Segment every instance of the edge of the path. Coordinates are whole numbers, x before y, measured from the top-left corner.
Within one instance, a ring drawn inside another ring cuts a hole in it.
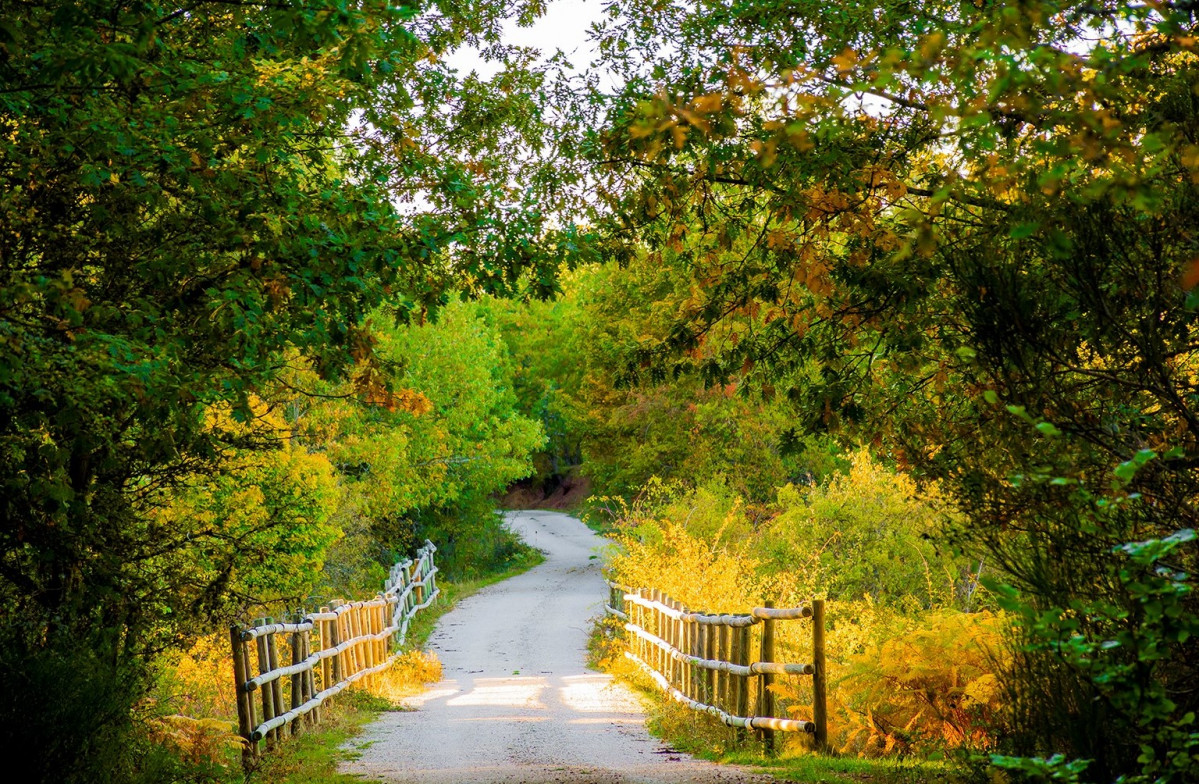
[[[318,727],[295,738],[263,757],[261,765],[253,774],[254,780],[263,784],[379,784],[359,775],[338,772],[339,765],[356,757],[354,740],[373,721],[385,712],[403,709],[400,700],[420,693],[440,677],[440,664],[430,668],[428,659],[419,655],[403,657],[386,673],[383,690],[388,696],[379,696],[360,689],[349,689],[330,703]],[[415,618],[404,647],[405,652],[422,652],[439,619],[465,599],[490,586],[523,574],[544,562],[545,555],[523,541],[523,546],[510,560],[504,570],[466,580],[438,582],[442,593],[433,604]]]

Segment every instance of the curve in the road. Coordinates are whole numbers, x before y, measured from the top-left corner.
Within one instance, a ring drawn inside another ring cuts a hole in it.
[[[466,600],[442,618],[428,643],[443,664],[443,681],[410,702],[411,710],[383,714],[356,742],[361,754],[342,770],[389,782],[429,784],[546,784],[556,782],[607,784],[656,784],[773,781],[742,769],[696,760],[665,747],[647,732],[638,698],[613,678],[586,668],[586,645],[590,621],[601,611],[606,589],[600,573],[597,551],[605,542],[572,516],[546,511],[509,512],[508,523],[527,542],[547,554],[545,562],[528,572],[488,588]]]

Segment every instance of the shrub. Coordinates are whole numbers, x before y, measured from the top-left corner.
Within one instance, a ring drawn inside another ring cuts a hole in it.
[[[613,506],[616,545],[609,556],[609,571],[616,581],[636,587],[658,588],[693,609],[741,613],[769,598],[789,607],[828,596],[826,648],[830,693],[829,742],[847,754],[903,753],[934,748],[990,745],[988,725],[999,701],[995,675],[1006,619],[991,612],[963,612],[963,608],[982,602],[967,562],[936,550],[926,537],[941,519],[954,513],[933,488],[921,491],[909,480],[859,452],[848,473],[812,487],[786,486],[773,507],[748,506],[718,481],[693,490],[679,483],[650,482],[635,502]],[[780,661],[811,661],[812,631],[808,622],[781,622],[776,625],[776,656]],[[799,718],[811,717],[811,680],[780,678],[775,684],[779,710]],[[807,745],[792,737],[788,743]]]
[[[842,717],[847,723],[843,750],[860,749],[869,752],[909,751],[920,745],[983,748],[992,745],[991,733],[1002,696],[995,666],[1002,653],[1009,622],[1004,616],[986,612],[967,614],[952,609],[921,613],[905,631],[895,630],[878,636],[863,653],[851,656],[836,690]]]

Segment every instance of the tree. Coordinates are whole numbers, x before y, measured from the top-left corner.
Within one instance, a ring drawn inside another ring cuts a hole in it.
[[[543,482],[551,484],[573,470],[588,477],[598,494],[636,495],[651,477],[699,484],[719,476],[750,501],[760,503],[774,498],[777,487],[789,481],[810,481],[827,468],[830,458],[813,460],[812,445],[797,437],[782,400],[768,401],[742,394],[738,380],[706,389],[698,373],[665,374],[628,383],[622,351],[630,342],[667,339],[675,310],[692,295],[689,277],[639,258],[620,268],[616,263],[586,265],[563,275],[561,295],[551,301],[526,303],[490,299],[485,308],[500,327],[517,366],[516,392],[524,414],[540,418],[548,436],[547,452],[539,465]],[[737,336],[722,334],[712,345]]]
[[[351,383],[326,387],[328,399],[307,399],[293,394],[287,404],[299,438],[329,459],[339,472],[347,495],[345,515],[364,528],[377,562],[389,564],[430,538],[438,545],[438,566],[450,579],[487,572],[514,552],[515,540],[504,531],[494,512],[491,497],[531,471],[530,454],[545,442],[539,424],[517,412],[510,365],[502,339],[478,314],[479,305],[457,302],[444,307],[435,323],[400,324],[384,310],[374,313],[365,324],[375,342],[373,352],[397,401],[391,405],[365,405],[351,394]]]
[[[194,617],[179,574],[168,569],[131,582],[127,563],[170,563],[157,555],[178,545],[174,532],[148,523],[176,486],[221,469],[236,454],[279,446],[276,436],[250,405],[285,375],[288,351],[307,357],[322,376],[354,375],[368,389],[373,360],[361,320],[386,296],[414,315],[444,304],[453,288],[511,290],[527,271],[544,291],[574,230],[546,226],[554,202],[538,190],[553,162],[533,106],[542,98],[544,72],[517,58],[491,82],[455,75],[441,58],[459,44],[494,44],[505,3],[394,5],[378,0],[349,4],[318,0],[171,3],[154,0],[87,0],[78,3],[30,2],[6,10],[0,25],[0,522],[0,636],[19,690],[8,696],[28,709],[55,698],[55,673],[66,670],[121,682],[126,709],[145,684],[145,654],[176,638]],[[95,712],[49,758],[46,779],[120,777],[120,765],[84,766],[93,737],[113,714]],[[230,410],[239,427],[223,427],[213,412]],[[486,111],[458,111],[487,95]],[[56,734],[26,725],[36,739]],[[207,590],[223,590],[218,574]]]
[[[691,279],[668,266],[659,266],[638,257],[622,268],[614,264],[582,270],[575,278],[580,311],[573,343],[585,369],[573,395],[574,426],[583,437],[584,470],[603,492],[632,496],[653,476],[698,484],[719,476],[750,502],[761,503],[772,499],[779,485],[811,478],[784,407],[773,401],[746,395],[741,388],[746,379],[735,373],[721,384],[706,388],[699,373],[683,369],[674,374],[648,375],[635,383],[622,372],[624,347],[634,342],[668,341],[675,312],[692,296]],[[718,328],[709,344],[711,348],[736,339],[736,335]],[[709,347],[693,353],[706,356]]]
[[[1016,590],[1019,604],[1040,616],[1072,619],[1070,624],[1028,624],[1023,670],[1008,674],[1016,699],[1009,740],[1020,753],[1059,751],[1092,761],[1086,775],[1100,781],[1136,771],[1147,778],[1184,776],[1195,750],[1196,641],[1178,628],[1152,644],[1164,653],[1145,659],[1130,641],[1150,611],[1142,588],[1154,564],[1128,560],[1129,543],[1164,540],[1196,524],[1195,297],[1199,117],[1194,102],[1196,23],[1190,5],[1093,3],[869,3],[833,8],[815,3],[659,6],[635,0],[616,4],[600,34],[601,50],[626,81],[596,142],[615,235],[694,280],[696,295],[679,314],[665,340],[646,341],[634,351],[632,366],[697,368],[713,383],[755,366],[786,391],[806,425],[873,440],[925,476],[946,480],[969,523],[949,533],[958,545],[981,556]],[[1112,667],[1086,669],[1044,635],[1075,636]],[[1181,537],[1171,547],[1171,563],[1185,586],[1199,559],[1192,539]],[[739,323],[740,341],[697,354],[717,324]],[[1194,590],[1183,587],[1174,606],[1196,611]],[[1112,699],[1113,676],[1123,692],[1147,695],[1142,702]]]

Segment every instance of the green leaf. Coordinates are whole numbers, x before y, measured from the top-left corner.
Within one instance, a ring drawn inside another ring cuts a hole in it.
[[[1050,437],[1057,437],[1062,435],[1061,431],[1054,425],[1048,422],[1041,422],[1036,424],[1036,429],[1043,434]]]

